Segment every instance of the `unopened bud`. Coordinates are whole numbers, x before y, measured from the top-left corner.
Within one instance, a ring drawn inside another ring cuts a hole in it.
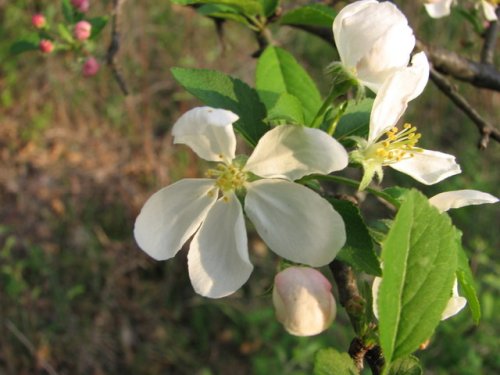
[[[87,12],[89,8],[90,4],[90,1],[88,0],[71,0],[72,5],[79,11],[83,13]]]
[[[39,46],[40,51],[47,54],[52,52],[54,48],[52,41],[45,39],[44,39],[40,41]]]
[[[31,21],[32,25],[36,28],[39,29],[43,28],[46,24],[46,20],[44,16],[43,15],[38,13],[33,15]]]
[[[290,334],[298,336],[310,336],[318,334],[322,332],[328,328],[334,319],[336,314],[336,306],[335,301],[331,292],[332,287],[329,281],[318,271],[312,268],[302,267],[290,267],[277,274],[274,281],[273,298],[277,319],[282,323],[284,327]]]
[[[98,61],[93,57],[89,57],[84,63],[82,70],[82,72],[85,77],[89,77],[93,76],[97,74],[100,68],[100,65]]]
[[[77,40],[83,41],[89,38],[91,34],[92,25],[89,22],[85,21],[80,21],[75,25],[74,30],[74,35]]]

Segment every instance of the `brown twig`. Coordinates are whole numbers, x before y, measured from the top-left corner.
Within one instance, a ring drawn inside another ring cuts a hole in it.
[[[106,56],[106,60],[109,67],[123,94],[128,96],[129,91],[123,77],[119,71],[116,61],[116,56],[119,50],[120,46],[120,33],[118,29],[118,25],[119,19],[121,12],[122,7],[126,0],[114,0],[114,9],[112,18],[111,31],[111,39]]]
[[[20,342],[30,353],[34,357],[38,360],[40,366],[50,375],[58,375],[55,369],[45,360],[41,358],[38,358],[35,347],[29,340],[10,320],[6,320],[6,327]]]
[[[500,143],[500,131],[484,119],[468,102],[464,97],[460,95],[452,83],[439,73],[432,67],[430,73],[430,78],[439,89],[460,109],[471,119],[478,129],[481,135],[478,145],[480,149],[485,149],[488,145],[489,141],[491,138]]]
[[[484,43],[483,48],[481,54],[481,63],[493,65],[494,61],[494,53],[497,41],[499,25],[499,21],[492,21],[489,25],[484,35]],[[497,17],[500,17],[500,7],[497,7],[496,10]]]

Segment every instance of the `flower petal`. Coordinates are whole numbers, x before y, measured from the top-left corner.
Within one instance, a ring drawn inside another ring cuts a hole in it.
[[[193,239],[188,256],[188,265],[191,282],[196,292],[204,296],[212,298],[220,298],[233,293],[247,281],[253,269],[248,256],[247,238],[242,208],[237,198],[233,193],[227,202],[223,199],[218,200],[210,210],[200,229]]]
[[[291,125],[283,125],[275,128],[266,133],[259,141],[255,149],[246,164],[245,169],[259,176],[269,178],[285,178],[291,180],[295,180],[312,173],[320,173],[325,174],[345,168],[348,163],[348,155],[343,146],[330,136],[321,130]]]
[[[449,319],[448,318],[457,314],[464,308],[467,302],[466,298],[459,296],[458,291],[458,283],[456,278],[454,284],[452,291],[452,296],[449,301],[442,314],[441,320]]]
[[[496,13],[496,6],[487,1],[483,0],[481,0],[481,3],[483,8],[483,12],[486,19],[486,20],[491,22],[493,21],[497,21],[498,19]]]
[[[327,201],[311,190],[301,185],[281,180],[260,180],[248,184],[245,202],[245,212],[255,226],[258,233],[271,249],[280,256],[294,262],[306,264],[315,267],[326,265],[332,261],[344,244],[346,239],[345,228],[342,218]]]
[[[429,185],[437,183],[451,176],[461,173],[461,168],[455,161],[455,157],[452,155],[435,151],[428,150],[424,150],[421,152],[415,152],[413,157],[391,164],[389,166],[412,177],[416,180],[424,184]]]
[[[186,144],[200,157],[209,161],[230,161],[235,158],[236,140],[232,124],[239,119],[237,115],[229,111],[221,109],[216,109],[209,107],[198,107],[190,110],[181,116],[171,129],[175,144]]]
[[[411,66],[398,70],[386,80],[378,92],[374,102],[370,120],[370,127],[368,140],[370,143],[375,141],[386,131],[394,126],[407,108],[408,102],[412,100],[421,94],[427,83],[429,75],[429,63],[424,53],[421,52],[413,56]]]
[[[192,234],[196,231],[206,215],[208,210],[215,202],[217,195],[217,191],[209,195],[210,190],[214,189],[214,180],[208,179],[184,179],[158,191],[147,200],[136,220],[134,230],[134,235],[139,247],[154,259],[163,260],[173,257]]]
[[[450,15],[450,10],[453,0],[427,0],[427,1],[424,5],[426,10],[430,17],[435,18],[439,18]]]
[[[495,203],[499,201],[499,199],[492,195],[487,193],[475,190],[459,190],[455,191],[450,191],[437,194],[429,199],[429,203],[438,208],[442,212],[450,210],[448,209],[460,208],[465,206],[491,203]]]

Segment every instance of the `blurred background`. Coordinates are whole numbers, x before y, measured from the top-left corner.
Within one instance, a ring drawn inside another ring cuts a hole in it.
[[[125,1],[120,21],[121,45],[116,61],[131,94],[124,97],[110,71],[104,67],[94,78],[83,78],[80,63],[71,55],[43,55],[36,51],[12,57],[8,51],[13,41],[31,32],[31,16],[39,9],[54,18],[61,18],[59,2],[16,0],[0,0],[0,375],[47,374],[295,374],[310,374],[315,351],[327,344],[345,352],[354,334],[342,310],[330,330],[312,339],[289,336],[275,320],[270,295],[277,259],[255,235],[250,235],[251,256],[256,268],[247,285],[234,295],[217,301],[196,296],[188,280],[185,249],[172,260],[159,263],[147,257],[136,245],[132,236],[134,219],[147,198],[158,189],[181,178],[199,176],[204,167],[186,147],[172,145],[169,129],[182,112],[200,104],[174,81],[169,69],[174,66],[217,69],[253,84],[257,44],[252,33],[239,24],[226,23],[222,41],[218,38],[214,23],[188,8],[172,5],[167,1]],[[500,283],[498,207],[488,205],[464,208],[451,213],[456,224],[464,233],[464,242],[471,258],[483,312],[481,324],[475,327],[467,310],[441,324],[427,349],[417,352],[429,374],[500,374],[500,314]],[[498,144],[492,142],[486,150],[478,151],[476,145],[479,136],[475,126],[430,83],[424,94],[412,103],[405,117],[423,132],[422,146],[456,155],[464,172],[434,187],[417,186],[430,195],[446,190],[473,188],[500,196]],[[419,37],[428,43],[452,49],[476,60],[482,44],[470,25],[456,14],[441,20],[430,20],[418,2],[399,2]],[[291,52],[320,84],[325,95],[328,89],[323,69],[338,56],[332,45],[298,30],[272,27],[276,41]],[[500,94],[459,84],[460,90],[485,117],[495,125],[500,117]],[[91,2],[90,15],[110,14],[112,1]],[[396,172],[386,171],[385,186],[395,182],[405,187],[415,184]],[[97,58],[104,59],[110,32],[106,27]],[[306,1],[284,1],[285,8]]]

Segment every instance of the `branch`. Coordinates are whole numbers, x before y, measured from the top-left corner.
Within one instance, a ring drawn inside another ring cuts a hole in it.
[[[483,48],[481,54],[481,63],[487,64],[494,65],[494,52],[496,45],[498,33],[499,26],[498,21],[490,22],[490,23],[486,31],[485,31]],[[497,17],[500,17],[500,7],[497,7],[496,10]]]
[[[440,74],[433,68],[431,68],[430,77],[434,84],[460,109],[472,120],[480,132],[481,136],[478,146],[481,149],[485,149],[488,145],[490,138],[492,138],[498,142],[500,142],[500,131],[481,117],[477,111],[470,105],[464,97],[460,95],[452,83],[447,80],[444,76]]]
[[[116,56],[119,50],[120,46],[120,34],[118,28],[118,23],[121,12],[121,9],[126,0],[114,0],[114,9],[112,18],[111,33],[111,39],[106,56],[106,60],[109,67],[123,94],[128,96],[129,92],[127,86],[123,77],[119,71],[116,61]]]

